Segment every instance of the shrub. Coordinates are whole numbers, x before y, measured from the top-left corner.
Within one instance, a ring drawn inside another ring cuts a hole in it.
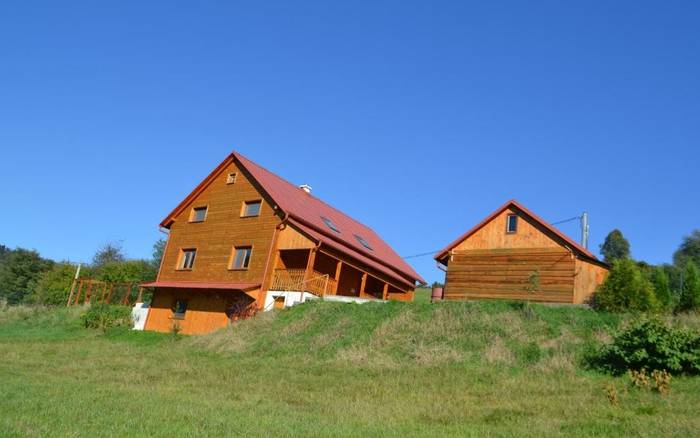
[[[616,334],[612,343],[602,348],[593,359],[593,363],[598,367],[614,374],[621,374],[629,370],[638,371],[665,370],[673,374],[700,374],[700,334],[687,330],[673,328],[657,319],[638,321]]]
[[[673,298],[670,286],[669,277],[663,267],[656,267],[651,274],[651,280],[653,284],[656,297],[660,307],[665,310],[673,308]]]
[[[113,327],[130,327],[132,323],[131,316],[131,309],[127,306],[103,304],[95,304],[90,307],[81,317],[83,323],[86,328],[99,328],[103,330]]]
[[[629,259],[622,259],[614,261],[608,276],[596,293],[595,302],[598,309],[614,312],[639,311],[645,312],[657,310],[659,306],[654,293],[654,287],[647,277],[643,274],[635,262]]]

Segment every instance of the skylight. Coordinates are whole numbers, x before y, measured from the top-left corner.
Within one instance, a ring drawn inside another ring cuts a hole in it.
[[[359,243],[366,248],[370,250],[374,250],[372,248],[369,244],[364,238],[360,236],[355,234],[354,236]]]
[[[340,233],[340,231],[338,227],[328,218],[323,216],[321,216],[321,218],[326,225],[327,226],[332,230],[337,233]]]

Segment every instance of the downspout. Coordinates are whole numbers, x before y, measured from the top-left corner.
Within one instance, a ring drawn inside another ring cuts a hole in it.
[[[289,215],[286,211],[281,221],[275,228],[269,250],[265,266],[262,282],[258,296],[258,300],[261,301],[262,295],[264,292],[265,281],[266,281],[269,270],[270,261],[274,248],[276,247],[278,232],[284,228],[289,217]],[[261,302],[261,306],[264,306],[264,302]]]
[[[165,256],[167,252],[169,244],[169,239],[170,235],[169,231],[170,230],[166,231],[164,230],[168,230],[159,225],[158,230],[158,231],[166,235],[166,244],[163,250],[163,252],[159,266],[159,269],[158,269],[156,281],[159,279],[163,266],[165,258]]]

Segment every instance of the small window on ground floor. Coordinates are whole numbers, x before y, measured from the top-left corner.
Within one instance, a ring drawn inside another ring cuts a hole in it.
[[[173,303],[172,312],[172,318],[175,319],[184,319],[187,308],[187,300],[177,300]]]

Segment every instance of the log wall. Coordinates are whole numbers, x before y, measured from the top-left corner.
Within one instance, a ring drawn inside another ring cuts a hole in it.
[[[450,300],[487,299],[512,299],[545,302],[574,303],[574,290],[576,261],[570,252],[563,248],[510,248],[508,249],[473,250],[453,251],[447,272],[444,298]]]

